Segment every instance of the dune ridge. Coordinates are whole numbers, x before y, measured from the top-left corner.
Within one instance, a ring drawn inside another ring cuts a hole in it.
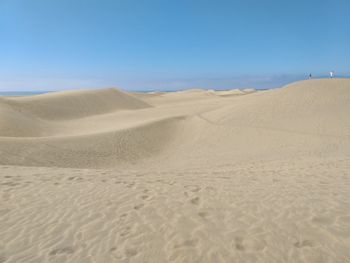
[[[350,120],[347,115],[350,111],[350,105],[348,102],[350,95],[350,84],[348,79],[326,79],[324,80],[312,80],[297,82],[275,90],[264,91],[259,94],[252,94],[244,99],[226,107],[222,107],[216,111],[210,112],[207,115],[211,120],[223,125],[248,126],[267,129],[283,130],[291,132],[309,133],[315,135],[349,135]]]
[[[84,90],[70,91],[52,92],[38,95],[10,98],[6,99],[6,103],[11,106],[45,120],[62,120],[80,118],[92,115],[102,114],[112,112],[119,110],[123,110],[140,109],[150,107],[148,104],[132,95],[113,88],[97,90]]]
[[[151,107],[149,104],[126,93],[112,88],[103,90],[85,90],[54,92],[45,94],[23,97],[0,98],[0,117],[1,122],[0,131],[0,136],[11,137],[34,137],[49,136],[55,129],[58,124],[54,122],[61,122],[69,120],[80,119],[86,117],[105,114],[115,112],[122,110],[133,110]]]
[[[27,166],[42,166],[86,168],[114,167],[126,163],[134,163],[139,160],[156,154],[164,148],[167,144],[171,143],[172,138],[176,135],[176,131],[186,117],[178,117],[168,118],[142,124],[133,127],[105,132],[94,133],[85,135],[45,137],[35,138],[20,138],[0,139],[1,148],[0,152],[4,155],[1,159],[0,164],[4,164],[19,165],[24,162]]]

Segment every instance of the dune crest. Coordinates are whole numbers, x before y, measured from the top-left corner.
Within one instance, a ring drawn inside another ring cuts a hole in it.
[[[350,105],[349,101],[350,93],[350,81],[347,79],[324,79],[320,80],[310,80],[293,83],[279,89],[275,90],[264,91],[259,94],[252,94],[239,101],[229,106],[220,108],[215,112],[210,112],[206,115],[215,122],[217,120],[218,124],[259,128],[317,135],[344,136],[350,134],[350,117],[349,119]]]
[[[116,112],[123,110],[134,110],[152,107],[149,104],[127,93],[112,88],[101,90],[85,90],[54,92],[45,94],[23,97],[16,97],[0,98],[0,136],[9,137],[40,137],[52,135],[62,122],[66,121],[77,120],[91,116],[100,115]]]
[[[0,164],[36,166],[87,168],[106,168],[122,166],[125,164],[133,164],[144,159],[158,154],[170,144],[176,135],[186,118],[180,116],[171,118],[161,119],[156,121],[152,121],[132,127],[123,129],[116,129],[112,131],[95,133],[75,136],[62,136],[31,138],[12,138],[4,139],[0,138],[0,144],[3,150],[6,150],[6,156],[1,157]]]
[[[10,98],[7,103],[12,106],[19,108],[24,111],[42,119],[49,120],[67,120],[108,113],[120,110],[127,110],[140,109],[150,107],[150,105],[132,95],[113,88],[97,90],[83,90],[71,91],[53,92],[39,95],[22,97]]]

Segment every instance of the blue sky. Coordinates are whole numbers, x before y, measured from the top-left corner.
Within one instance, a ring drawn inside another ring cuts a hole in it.
[[[219,89],[253,87],[260,88],[275,87],[304,77],[310,72],[315,76],[324,76],[332,69],[339,75],[350,76],[350,1],[340,0],[327,1],[321,0],[248,0],[244,1],[222,0],[0,0],[0,91],[51,90],[82,88],[118,87],[129,90],[178,89],[198,87]]]

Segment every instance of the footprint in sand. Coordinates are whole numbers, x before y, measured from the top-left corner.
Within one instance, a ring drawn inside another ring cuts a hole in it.
[[[171,251],[172,249],[170,256],[169,254],[168,262],[178,262],[179,256],[184,253],[184,250],[192,249],[196,249],[197,245],[198,245],[199,241],[198,239],[189,239],[185,240],[181,239],[183,240],[179,240],[179,242],[175,242],[175,244],[172,244]],[[183,260],[181,261],[179,261],[180,262],[184,262]]]
[[[295,247],[300,248],[309,247],[313,247],[314,245],[312,241],[308,240],[304,240],[296,242],[294,244]]]
[[[195,185],[187,185],[185,186],[184,187],[184,188],[192,192],[197,192],[201,190],[201,188],[199,186]]]
[[[188,239],[190,240],[185,240],[185,241],[179,244],[175,244],[174,247],[175,249],[179,248],[183,248],[194,247],[197,245],[198,241],[197,239]]]
[[[264,249],[266,245],[265,244],[263,241],[259,241],[254,239],[246,240],[242,237],[241,238],[240,236],[235,238],[235,248],[240,251],[260,251]]]
[[[243,238],[241,237],[236,237],[235,240],[235,246],[237,250],[243,251],[245,250],[245,246],[243,244]]]
[[[192,198],[190,201],[192,204],[197,205],[200,203],[200,198],[198,197],[194,197],[196,198]]]
[[[149,198],[149,196],[147,195],[142,195],[141,198],[143,200],[148,200]]]
[[[198,215],[203,218],[206,218],[208,215],[208,213],[206,212],[199,212]]]
[[[133,209],[138,210],[144,206],[144,204],[139,204],[133,207],[135,208]]]
[[[125,255],[128,257],[132,257],[137,255],[138,251],[135,249],[131,248],[127,248],[126,250],[125,248]]]
[[[111,247],[109,251],[112,252],[118,249],[115,247]]]
[[[128,188],[133,188],[135,184],[135,182],[130,182],[132,183],[129,183],[125,186]]]
[[[124,213],[120,215],[120,218],[124,218],[127,217],[128,214],[126,213]]]
[[[58,248],[53,250],[48,254],[51,256],[53,256],[61,254],[72,254],[74,253],[74,249],[71,247],[64,247],[62,248]]]
[[[129,235],[131,231],[130,232],[131,228],[132,227],[128,226],[124,228],[120,234],[120,236],[124,237],[125,236]]]

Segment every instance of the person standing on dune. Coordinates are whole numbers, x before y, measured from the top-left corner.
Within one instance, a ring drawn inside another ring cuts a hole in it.
[[[329,75],[330,73],[330,78],[333,78],[334,74],[334,71],[330,71]]]

